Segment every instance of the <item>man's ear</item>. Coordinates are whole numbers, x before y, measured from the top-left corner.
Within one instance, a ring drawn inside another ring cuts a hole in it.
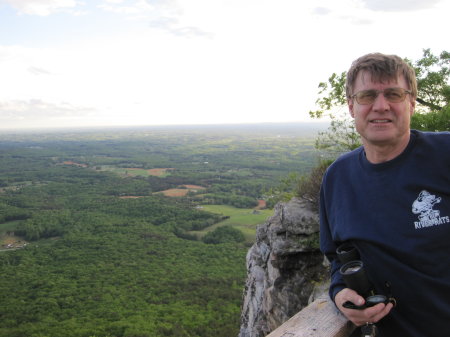
[[[416,100],[413,98],[411,98],[410,101],[410,115],[411,117],[414,113],[416,104]]]
[[[354,118],[354,114],[353,107],[354,109],[353,99],[349,98],[351,99],[347,99],[347,102],[350,114],[352,118]]]

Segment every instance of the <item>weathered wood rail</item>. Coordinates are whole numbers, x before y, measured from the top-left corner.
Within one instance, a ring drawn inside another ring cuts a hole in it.
[[[348,337],[355,328],[354,325],[343,316],[326,294],[317,299],[287,321],[268,335],[265,337]]]

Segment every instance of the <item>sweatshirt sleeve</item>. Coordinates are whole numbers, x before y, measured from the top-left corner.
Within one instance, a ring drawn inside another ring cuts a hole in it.
[[[334,301],[335,295],[340,291],[346,287],[342,277],[339,272],[339,270],[342,265],[338,259],[336,253],[336,249],[339,244],[334,241],[331,232],[330,225],[328,221],[325,199],[324,186],[322,183],[322,187],[320,193],[320,213],[319,211],[320,219],[320,248],[322,252],[326,257],[331,265],[330,272],[331,276],[331,280],[330,284],[329,293],[330,298]]]

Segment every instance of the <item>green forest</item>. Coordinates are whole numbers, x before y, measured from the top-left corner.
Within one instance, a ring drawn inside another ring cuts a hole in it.
[[[238,335],[241,302],[246,273],[245,256],[254,236],[257,225],[272,213],[263,206],[271,204],[272,192],[291,172],[308,173],[318,163],[314,140],[324,124],[165,127],[4,132],[0,136],[0,336],[16,337],[147,337],[170,336],[230,337]]]

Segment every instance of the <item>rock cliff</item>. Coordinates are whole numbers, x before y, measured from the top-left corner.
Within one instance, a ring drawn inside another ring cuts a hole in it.
[[[327,269],[323,264],[323,256],[318,248],[319,227],[318,214],[312,211],[310,205],[305,201],[293,198],[289,203],[280,203],[275,206],[274,214],[265,224],[258,226],[255,243],[250,249],[246,257],[247,269],[247,279],[244,292],[244,298],[241,316],[241,325],[239,337],[264,337],[307,305],[315,287],[323,279]]]

